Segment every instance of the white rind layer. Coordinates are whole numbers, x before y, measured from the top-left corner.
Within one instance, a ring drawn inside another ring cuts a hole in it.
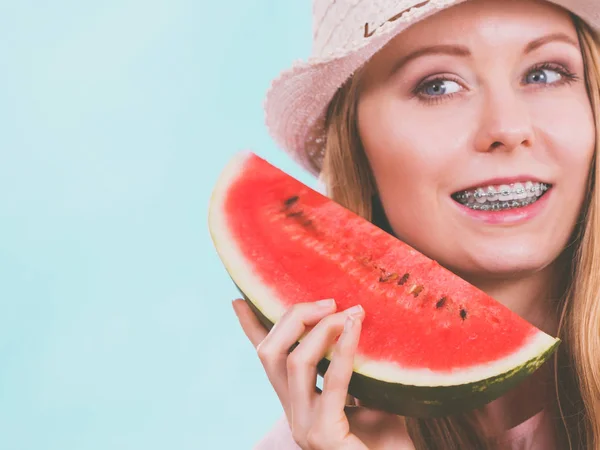
[[[234,281],[238,286],[267,319],[274,323],[279,320],[285,310],[280,299],[275,294],[254,271],[252,262],[247,260],[237,245],[237,239],[230,231],[226,221],[227,216],[223,208],[226,200],[226,196],[229,188],[243,171],[247,159],[253,156],[251,152],[241,152],[233,157],[223,170],[217,182],[212,194],[209,207],[209,229],[216,248],[222,261],[230,275],[236,274]]]
[[[544,332],[539,331],[529,339],[528,343],[522,347],[519,351],[499,360],[486,364],[471,367],[467,369],[460,369],[444,372],[435,372],[428,369],[409,369],[400,367],[396,364],[367,360],[359,355],[355,358],[354,371],[363,375],[387,382],[406,384],[416,386],[448,386],[479,382],[505,373],[524,365],[531,360],[537,358],[551,348],[557,340]]]
[[[242,152],[237,155],[227,164],[219,178],[212,194],[209,210],[209,228],[216,248],[228,272],[235,275],[234,281],[244,293],[269,321],[276,323],[285,311],[282,300],[263,281],[254,271],[252,262],[246,259],[236,244],[236,239],[231,233],[227,225],[226,215],[223,209],[228,189],[243,171],[246,160],[254,155],[249,152]],[[417,369],[401,367],[394,363],[373,361],[357,355],[354,364],[354,371],[368,377],[386,382],[425,387],[458,385],[479,382],[511,371],[537,358],[556,344],[557,339],[539,330],[519,351],[499,360],[490,363],[464,369],[442,372],[438,372],[427,369]]]

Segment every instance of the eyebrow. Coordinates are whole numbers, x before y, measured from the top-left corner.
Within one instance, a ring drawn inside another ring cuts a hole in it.
[[[579,43],[578,41],[563,33],[554,33],[542,37],[535,40],[529,43],[524,50],[524,54],[528,54],[548,43],[557,41],[566,43],[571,45],[579,49]]]
[[[448,55],[461,57],[465,58],[471,56],[471,53],[467,47],[456,45],[435,45],[418,49],[405,56],[395,63],[390,74],[394,74],[409,62],[423,56],[430,55]],[[571,45],[579,49],[579,45],[578,41],[563,33],[553,33],[534,40],[525,46],[524,54],[528,54],[551,42],[563,42]]]
[[[471,56],[471,53],[467,47],[455,45],[436,45],[422,48],[413,51],[396,62],[393,67],[391,72],[392,74],[398,71],[409,62],[423,56],[441,54],[463,57],[467,57]]]

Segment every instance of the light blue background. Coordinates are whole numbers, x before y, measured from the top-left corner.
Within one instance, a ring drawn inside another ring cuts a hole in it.
[[[313,181],[273,145],[263,125],[262,100],[271,79],[295,60],[307,57],[310,50],[310,1],[267,0],[212,2],[202,0],[2,1],[0,7],[0,446],[1,450],[250,449],[282,412],[249,342],[244,338],[229,303],[237,295],[212,246],[207,227],[208,198],[220,170],[234,153],[248,147],[308,184]]]

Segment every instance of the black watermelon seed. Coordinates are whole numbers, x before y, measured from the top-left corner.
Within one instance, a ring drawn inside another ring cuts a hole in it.
[[[287,213],[286,216],[289,217],[299,217],[303,215],[303,211],[297,211],[295,212]]]
[[[402,277],[398,282],[398,285],[402,286],[403,285],[408,281],[409,277],[409,273],[405,273]]]
[[[460,312],[460,316],[463,321],[467,318],[467,312],[466,310],[461,308]]]
[[[447,298],[446,297],[442,297],[436,304],[436,308],[442,308],[445,304],[447,300]]]
[[[299,199],[299,197],[297,196],[292,196],[284,201],[284,205],[287,207],[289,207],[296,203]]]

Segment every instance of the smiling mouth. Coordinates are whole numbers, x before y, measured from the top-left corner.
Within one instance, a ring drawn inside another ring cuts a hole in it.
[[[499,185],[484,186],[473,189],[456,192],[451,196],[456,202],[473,210],[488,211],[500,211],[511,209],[523,208],[539,200],[548,190],[552,188],[552,184],[528,181],[515,183]]]

